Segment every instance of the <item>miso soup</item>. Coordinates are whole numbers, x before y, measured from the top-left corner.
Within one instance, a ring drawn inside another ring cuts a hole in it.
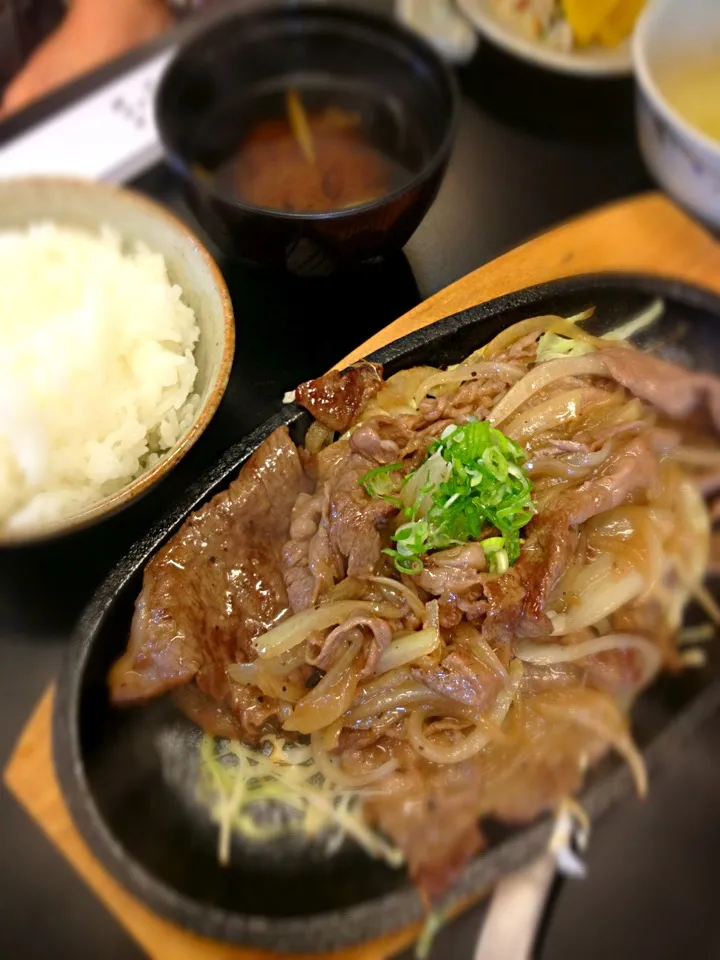
[[[216,177],[243,202],[260,207],[295,213],[321,213],[342,210],[373,202],[404,185],[422,166],[425,152],[421,141],[394,116],[391,103],[372,102],[366,97],[351,97],[346,90],[334,95],[315,89],[304,90],[288,87],[258,99],[246,120],[238,146],[217,170]]]

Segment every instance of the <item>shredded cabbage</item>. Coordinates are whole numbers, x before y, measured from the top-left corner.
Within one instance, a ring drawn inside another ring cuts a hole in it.
[[[540,363],[564,357],[579,357],[595,351],[596,347],[589,342],[564,336],[551,332],[545,332],[538,340],[536,362]],[[637,316],[602,335],[599,339],[611,341],[625,341],[653,324],[662,314],[664,310],[664,302],[658,298]],[[579,315],[575,318],[569,318],[571,322],[579,322],[587,318],[583,315]]]
[[[602,339],[617,341],[626,340],[650,326],[661,316],[664,311],[664,303],[661,298],[656,298],[649,306],[649,307],[634,318],[606,333],[602,337]]]
[[[594,351],[595,349],[592,345],[586,342],[562,336],[548,331],[539,338],[537,349],[536,362],[541,363],[558,358],[571,356],[578,357]]]
[[[329,849],[337,847],[346,835],[352,836],[371,856],[383,859],[394,868],[403,864],[403,856],[397,848],[366,825],[362,817],[362,790],[343,790],[325,778],[316,765],[310,747],[289,743],[272,736],[267,736],[264,753],[254,750],[237,741],[220,740],[204,735],[200,745],[201,768],[200,797],[209,807],[220,828],[218,842],[218,859],[223,866],[229,862],[231,836],[234,831],[250,841],[269,841],[289,833],[300,833],[312,838],[322,836]]]

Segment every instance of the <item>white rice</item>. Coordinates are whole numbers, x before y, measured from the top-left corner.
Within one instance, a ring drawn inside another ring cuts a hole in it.
[[[96,235],[44,222],[21,232],[0,232],[0,530],[29,530],[67,518],[122,488],[176,443],[194,419],[200,399],[192,393],[197,371],[193,353],[200,332],[193,311],[181,301],[181,289],[169,281],[163,257],[138,244],[132,251],[124,250],[119,237],[106,228]]]

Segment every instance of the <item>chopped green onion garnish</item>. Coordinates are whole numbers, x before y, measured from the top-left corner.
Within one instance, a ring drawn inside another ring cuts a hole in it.
[[[509,567],[509,559],[507,551],[505,549],[501,549],[491,555],[489,559],[489,568],[491,573],[496,574],[503,574]]]
[[[359,482],[365,489],[369,496],[373,498],[388,497],[398,492],[402,483],[402,476],[395,476],[403,467],[402,462],[395,462],[368,471],[364,476],[360,478]]]
[[[398,527],[393,537],[395,547],[384,551],[393,557],[397,570],[407,574],[417,574],[422,568],[422,557],[430,551],[478,540],[492,528],[499,532],[481,541],[493,573],[503,573],[520,555],[520,529],[528,523],[535,511],[531,498],[532,484],[524,468],[525,454],[519,445],[486,422],[472,421],[464,425],[449,425],[430,447],[423,465],[403,478],[398,472],[402,465],[397,463],[368,472],[360,481],[371,497],[398,497],[408,521]]]
[[[481,545],[485,553],[488,557],[496,553],[504,548],[505,542],[504,537],[493,537],[480,541]]]
[[[593,345],[585,341],[564,336],[550,332],[546,332],[539,338],[537,347],[536,362],[541,363],[551,360],[566,357],[576,357],[583,356],[595,350]]]

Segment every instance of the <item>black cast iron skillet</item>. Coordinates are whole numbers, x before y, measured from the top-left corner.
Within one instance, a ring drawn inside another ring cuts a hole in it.
[[[221,868],[216,859],[217,831],[196,796],[198,731],[165,697],[138,708],[114,709],[108,701],[106,678],[110,666],[124,648],[145,562],[178,528],[190,512],[226,486],[248,456],[276,426],[288,423],[295,440],[301,441],[311,418],[292,403],[230,450],[130,552],[100,588],[81,618],[72,652],[59,684],[54,713],[54,759],[62,788],[78,828],[100,861],[121,883],[160,914],[207,937],[291,952],[323,952],[381,935],[421,917],[423,907],[404,873],[372,860],[350,841],[330,858],[317,847],[294,840],[254,846],[235,841],[230,866]],[[587,328],[601,332],[633,315],[657,295],[666,300],[665,318],[641,339],[642,344],[688,366],[716,372],[720,370],[720,298],[696,289],[663,280],[621,275],[600,275],[557,281],[514,293],[462,312],[397,341],[373,355],[389,374],[416,364],[442,365],[457,362],[513,321],[543,313],[570,315],[595,304],[598,312]],[[708,667],[661,679],[638,701],[633,713],[634,731],[650,763],[671,759],[683,741],[720,702],[720,657],[711,645]],[[489,849],[469,863],[451,896],[454,901],[480,891],[536,856],[547,842],[550,824],[547,818],[521,829],[488,824]],[[610,759],[591,773],[582,802],[594,817],[630,790],[630,778],[622,765]]]

